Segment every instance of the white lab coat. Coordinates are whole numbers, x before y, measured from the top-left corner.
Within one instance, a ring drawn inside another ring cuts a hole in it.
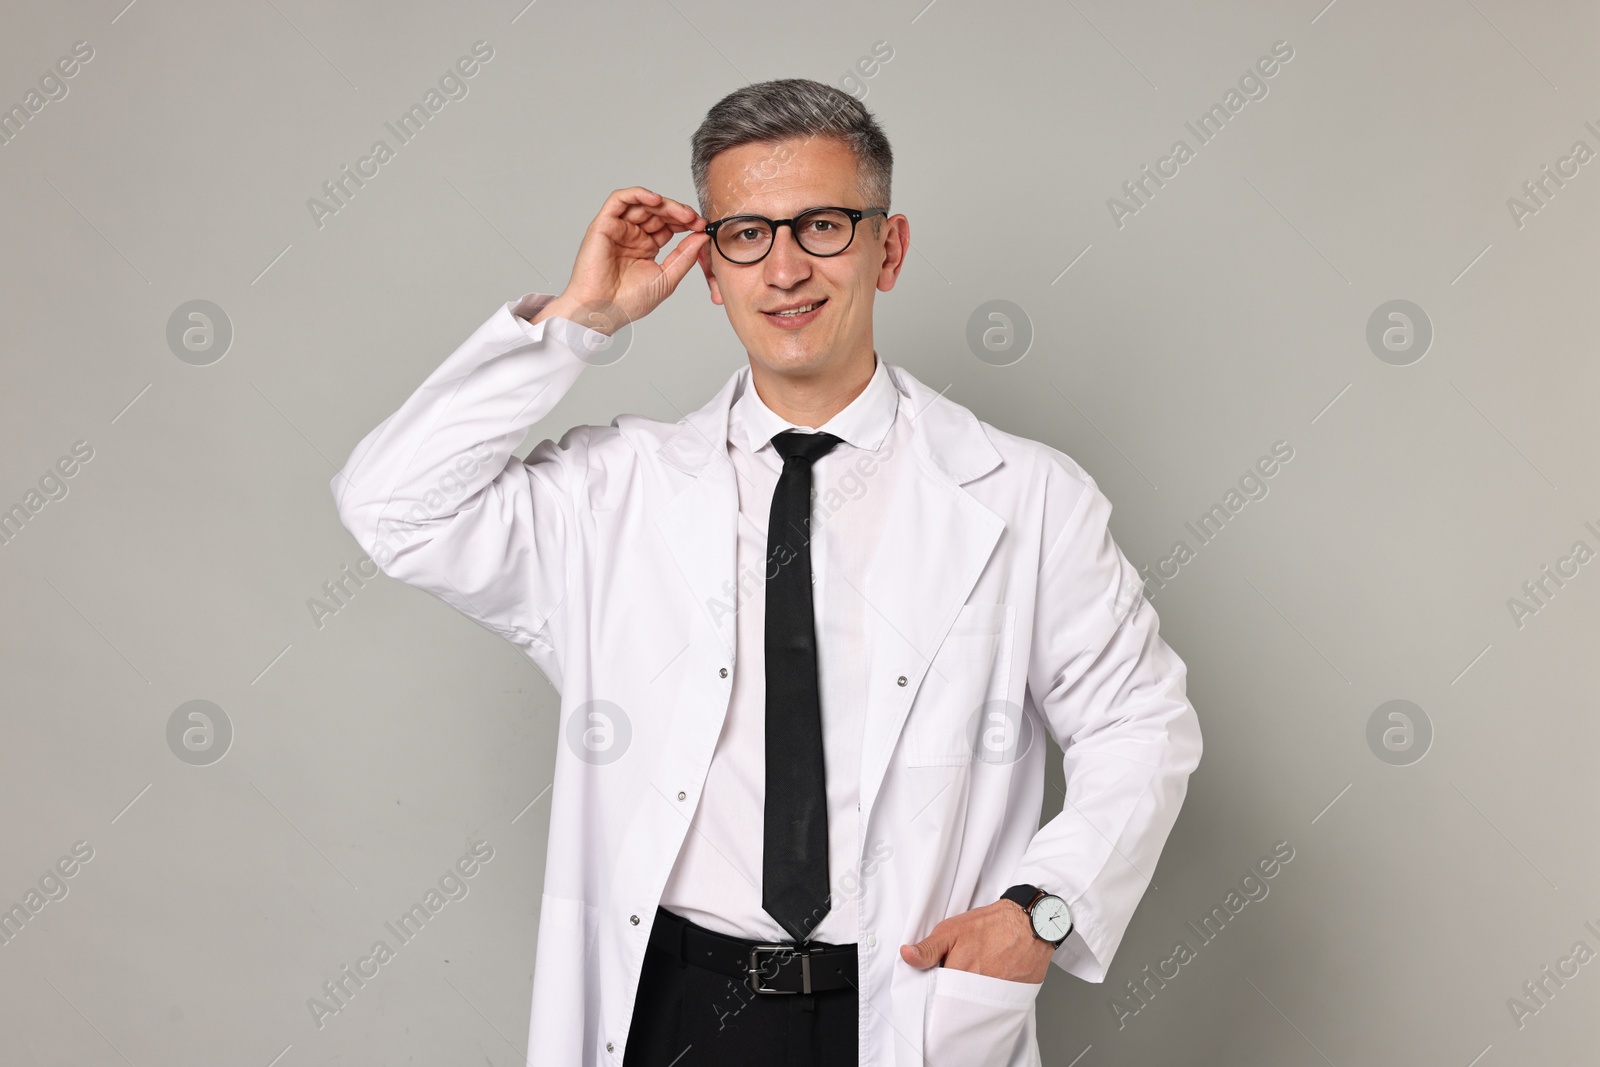
[[[1161,638],[1135,571],[1107,533],[1111,505],[1086,472],[1061,451],[993,428],[891,362],[890,377],[914,423],[914,453],[901,472],[882,545],[864,584],[866,691],[860,773],[861,877],[833,878],[859,895],[860,1063],[905,1066],[1039,1065],[1034,1013],[1038,984],[904,963],[898,946],[923,939],[939,920],[994,901],[1010,885],[1030,881],[1066,898],[1076,926],[1052,961],[1083,980],[1100,982],[1153,871],[1202,750],[1197,718],[1185,695],[1186,667]],[[332,485],[342,522],[386,574],[426,590],[521,648],[562,694],[527,1061],[537,1066],[621,1065],[652,918],[697,804],[730,699],[736,630],[733,602],[737,492],[725,451],[727,416],[744,364],[705,406],[674,423],[624,413],[607,426],[576,426],[517,460],[512,455],[589,364],[606,338],[564,318],[525,322],[550,297],[532,294],[498,308],[394,413],[361,441]],[[1040,829],[1045,749],[1043,729],[1063,748],[1067,795],[1064,809]]]

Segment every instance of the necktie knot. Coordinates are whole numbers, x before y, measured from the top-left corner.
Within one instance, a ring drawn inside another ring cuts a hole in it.
[[[843,440],[833,434],[822,432],[808,433],[796,430],[788,430],[776,434],[772,439],[775,450],[781,455],[787,465],[790,460],[799,459],[808,467]]]

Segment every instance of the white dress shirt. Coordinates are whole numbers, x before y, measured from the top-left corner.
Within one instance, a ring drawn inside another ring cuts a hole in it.
[[[864,568],[877,546],[894,493],[898,465],[909,458],[910,427],[883,362],[875,357],[875,371],[862,392],[818,430],[843,439],[813,465],[811,561],[828,818],[830,909],[811,935],[814,941],[843,944],[857,941],[857,904],[861,891],[859,820],[859,766],[866,678],[863,658]],[[770,507],[783,463],[770,439],[789,429],[816,432],[784,420],[762,401],[747,375],[730,411],[726,449],[738,486],[737,587],[728,589],[727,610],[738,610],[735,666],[731,702],[709,768],[704,791],[662,897],[661,906],[706,928],[744,938],[786,942],[791,938],[762,907],[765,774],[765,581]]]

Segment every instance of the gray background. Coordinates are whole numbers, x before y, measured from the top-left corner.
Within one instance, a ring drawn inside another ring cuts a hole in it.
[[[1590,561],[1519,627],[1507,602],[1580,540],[1600,550],[1593,349],[1600,161],[1589,162],[1520,227],[1506,202],[1581,140],[1600,151],[1594,5],[1501,0],[1189,4],[897,2],[766,9],[704,0],[431,4],[111,2],[5,6],[0,105],[17,104],[79,39],[95,54],[1,151],[0,508],[20,504],[78,440],[94,455],[0,552],[5,693],[0,769],[0,904],[17,903],[78,840],[95,854],[0,953],[0,1024],[6,1064],[519,1063],[525,1048],[557,695],[513,647],[418,591],[379,577],[318,625],[308,602],[362,554],[337,521],[327,483],[354,445],[505,299],[561,288],[585,227],[610,189],[638,183],[688,201],[688,136],[712,102],[747,81],[803,75],[866,93],[898,156],[892,208],[910,217],[912,256],[894,292],[878,296],[877,349],[999,428],[1049,442],[1082,462],[1114,501],[1113,534],[1136,565],[1156,564],[1277,440],[1295,449],[1268,487],[1152,597],[1166,638],[1185,660],[1207,747],[1180,819],[1104,986],[1053,971],[1038,1001],[1046,1064],[1491,1065],[1595,1062],[1600,961],[1587,964],[1519,1027],[1507,1002],[1581,941],[1600,952],[1595,770],[1600,561]],[[626,359],[589,370],[528,442],[629,411],[672,419],[700,405],[746,357],[697,273],[636,331]],[[305,1004],[476,841],[496,850],[457,900],[319,1030]],[[495,54],[427,127],[319,229],[305,203],[359,157],[479,39]],[[1114,224],[1108,203],[1281,40],[1294,58],[1134,216]],[[1137,1014],[1119,1019],[1111,998],[1156,963],[1280,840],[1295,858]],[[1025,357],[997,367],[967,347],[968,316],[993,298],[1021,307],[1035,336]],[[220,706],[235,732],[224,758],[202,767],[179,760],[166,732],[176,708],[198,698]],[[1367,346],[1368,316],[1395,298],[1421,306],[1435,335],[1422,359],[1396,367]],[[223,358],[195,367],[168,347],[168,317],[197,298],[219,305],[235,333]],[[1367,741],[1368,718],[1390,699],[1420,707],[1434,735],[1387,763]],[[854,66],[882,40],[894,54],[867,79]]]

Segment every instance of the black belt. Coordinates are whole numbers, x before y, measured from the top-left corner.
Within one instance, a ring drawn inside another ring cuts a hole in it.
[[[858,979],[857,945],[829,945],[817,943],[776,943],[746,940],[711,931],[659,906],[649,939],[649,948],[667,953],[681,960],[743,981],[753,992],[767,994],[813,993],[856,986]]]

